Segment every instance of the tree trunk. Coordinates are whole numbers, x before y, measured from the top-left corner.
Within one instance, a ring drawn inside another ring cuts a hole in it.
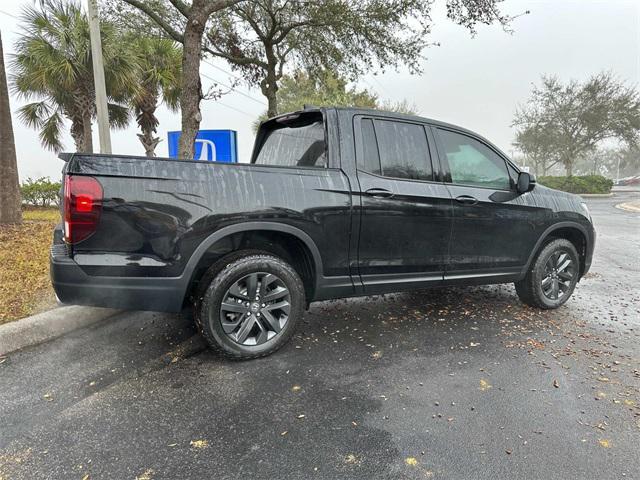
[[[157,108],[158,98],[157,92],[158,86],[148,82],[141,87],[145,93],[136,103],[136,119],[141,132],[138,136],[144,148],[147,157],[155,157],[155,149],[161,140],[160,138],[153,135],[157,132],[158,121],[155,112]]]
[[[0,223],[11,223],[16,224],[22,222],[21,200],[14,138],[5,70],[3,56],[2,40],[0,36]]]
[[[154,137],[152,132],[148,130],[144,130],[142,134],[137,134],[138,137],[145,150],[145,155],[150,158],[156,157],[155,149],[161,140],[159,137]]]
[[[91,115],[89,114],[83,116],[82,129],[82,153],[93,153],[92,123]]]
[[[571,161],[567,161],[566,163],[565,161],[566,176],[571,177],[573,174],[573,162]]]
[[[278,89],[275,72],[275,66],[269,65],[269,69],[266,78],[261,81],[261,89],[263,94],[267,99],[268,104],[267,117],[270,118],[278,115],[277,93]]]
[[[81,152],[83,148],[83,124],[82,120],[78,117],[73,117],[69,119],[71,120],[71,124],[70,133],[74,141],[75,147],[75,152]]]
[[[194,143],[202,118],[200,108],[200,103],[202,96],[199,67],[203,33],[207,20],[196,12],[188,19],[184,34],[184,38],[182,62],[182,90],[180,101],[182,116],[182,125],[178,151],[178,158],[192,159],[194,155]],[[193,1],[192,12],[198,8],[200,2]]]
[[[277,88],[275,89],[272,87],[268,87],[267,92],[265,95],[268,102],[268,106],[267,115],[269,118],[278,115],[277,96]]]
[[[77,153],[93,153],[92,126],[92,120],[95,109],[95,95],[92,89],[88,91],[82,88],[77,88],[74,93],[74,102],[72,120],[72,135],[76,144]]]

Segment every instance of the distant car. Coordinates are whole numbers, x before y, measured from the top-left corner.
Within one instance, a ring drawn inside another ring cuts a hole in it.
[[[314,301],[448,285],[515,283],[517,294],[527,304],[543,309],[556,308],[566,302],[591,264],[595,235],[589,212],[580,197],[537,185],[533,176],[519,169],[498,149],[482,137],[463,128],[419,117],[360,109],[320,108],[281,115],[260,125],[250,164],[231,164],[111,155],[65,154],[63,224],[56,228],[51,253],[51,278],[61,302],[131,309],[178,311],[191,302],[199,326],[210,345],[231,358],[250,358],[271,354],[292,336],[306,306]]]
[[[636,175],[638,176],[633,176],[620,179],[616,181],[616,185],[619,186],[627,186],[640,185],[640,175]]]

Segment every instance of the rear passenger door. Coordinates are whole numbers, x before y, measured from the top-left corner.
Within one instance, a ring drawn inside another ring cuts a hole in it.
[[[384,118],[357,116],[355,120],[357,171],[360,193],[360,228],[357,263],[361,280],[367,293],[374,293],[397,290],[441,282],[448,257],[448,244],[451,231],[452,202],[449,192],[440,180],[437,160],[432,162],[436,155],[430,130],[422,124]]]

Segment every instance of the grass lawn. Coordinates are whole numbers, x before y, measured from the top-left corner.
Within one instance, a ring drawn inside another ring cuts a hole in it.
[[[28,207],[23,213],[23,224],[18,226],[0,225],[0,282],[0,324],[28,316],[55,306],[56,302],[49,278],[49,263],[48,259],[53,227],[60,221],[59,209],[55,208],[40,208]]]

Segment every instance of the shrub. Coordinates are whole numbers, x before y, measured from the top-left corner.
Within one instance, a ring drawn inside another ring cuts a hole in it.
[[[538,183],[554,189],[577,194],[609,194],[614,183],[611,179],[598,175],[586,175],[584,176],[542,176],[537,178]]]
[[[28,178],[21,184],[21,191],[23,203],[35,206],[47,207],[59,204],[59,194],[61,187],[61,182],[52,182],[49,177],[42,177],[35,180]]]

